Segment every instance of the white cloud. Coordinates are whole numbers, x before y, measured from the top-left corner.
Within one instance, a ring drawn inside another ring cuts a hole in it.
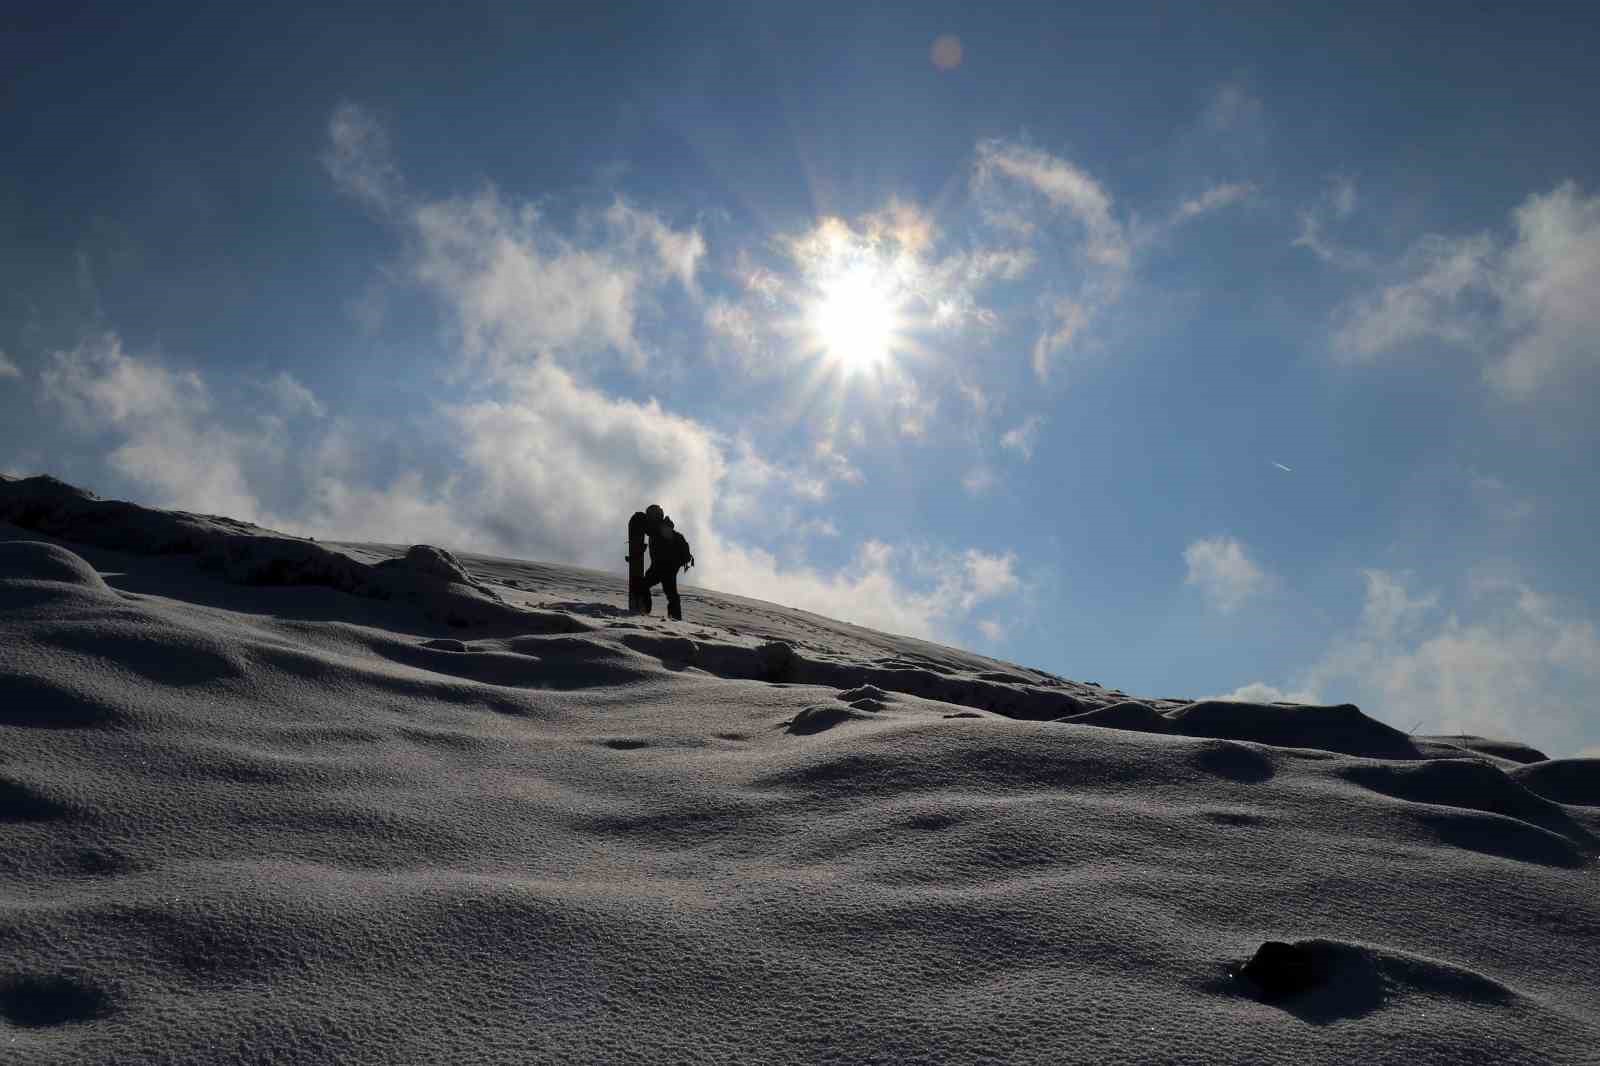
[[[1018,452],[1026,460],[1031,460],[1039,432],[1045,422],[1041,415],[1027,415],[1022,423],[1003,434],[1000,442],[1002,447]]]
[[[159,505],[220,513],[251,521],[260,520],[260,502],[247,488],[241,462],[247,453],[267,461],[278,451],[275,442],[219,423],[212,415],[210,392],[196,373],[172,371],[156,363],[127,355],[118,337],[107,333],[70,351],[55,351],[40,378],[45,396],[62,406],[75,426],[88,433],[114,433],[123,441],[106,457],[110,467],[150,487]]]
[[[1568,378],[1573,370],[1600,367],[1600,242],[1600,196],[1582,197],[1574,184],[1569,182],[1542,196],[1532,196],[1514,212],[1517,239],[1505,253],[1504,321],[1516,339],[1488,372],[1490,382],[1506,394],[1525,399],[1551,383]]]
[[[1256,193],[1255,185],[1247,183],[1228,183],[1217,185],[1207,189],[1199,195],[1184,201],[1176,212],[1175,221],[1182,222],[1245,201]]]
[[[1198,540],[1190,544],[1183,553],[1187,568],[1185,583],[1198,586],[1212,606],[1224,613],[1231,613],[1252,597],[1266,590],[1269,584],[1268,575],[1250,559],[1242,543],[1232,537],[1217,537]]]
[[[320,419],[326,415],[326,408],[311,391],[286,371],[281,371],[274,377],[260,386],[276,404],[280,413],[286,417],[307,416]]]
[[[1007,631],[1006,627],[997,621],[990,619],[982,619],[976,623],[978,630],[986,640],[992,643],[998,643],[1005,638]]]
[[[1308,682],[1316,688],[1342,687],[1381,716],[1406,729],[1417,723],[1423,732],[1479,733],[1521,740],[1540,746],[1568,744],[1594,727],[1583,720],[1600,674],[1600,637],[1593,622],[1570,613],[1555,600],[1510,577],[1478,575],[1469,580],[1466,597],[1455,612],[1440,609],[1438,594],[1412,595],[1403,576],[1367,570],[1367,602],[1360,628],[1333,648],[1311,672]]]
[[[3,350],[0,350],[0,379],[13,378],[21,378],[22,372],[18,366],[9,358]]]
[[[573,363],[614,350],[639,370],[648,358],[636,328],[653,295],[672,281],[691,297],[698,298],[697,273],[708,249],[699,229],[676,230],[653,214],[621,200],[579,218],[576,233],[564,233],[549,223],[535,205],[506,203],[492,186],[472,196],[425,202],[409,196],[390,156],[384,128],[367,111],[347,102],[330,119],[323,163],[338,184],[406,229],[413,240],[411,275],[442,298],[460,329],[464,359],[495,374],[512,372],[538,359],[552,357]]]
[[[1070,346],[1080,331],[1088,324],[1090,312],[1084,305],[1075,299],[1063,297],[1055,300],[1051,306],[1045,327],[1036,341],[1032,350],[1032,365],[1041,382],[1048,379],[1056,354]]]
[[[1389,272],[1394,278],[1377,290],[1357,296],[1337,312],[1334,352],[1353,361],[1369,362],[1429,340],[1482,355],[1485,379],[1502,397],[1528,401],[1577,376],[1600,368],[1600,303],[1592,295],[1600,289],[1600,196],[1584,197],[1570,181],[1545,194],[1531,196],[1512,212],[1513,232],[1509,239],[1486,233],[1464,237],[1424,236]],[[1317,250],[1317,243],[1303,232],[1300,243]]]
[[[1362,572],[1367,585],[1362,617],[1363,630],[1374,637],[1386,641],[1414,630],[1422,618],[1437,607],[1438,599],[1436,594],[1413,598],[1406,587],[1406,575],[1399,575],[1384,571],[1368,569]]]
[[[697,232],[678,233],[635,209],[615,205],[603,215],[608,239],[588,248],[552,230],[533,206],[511,207],[491,188],[474,197],[420,205],[411,216],[419,244],[414,273],[445,300],[459,323],[465,353],[503,374],[543,356],[574,360],[609,349],[623,354],[638,369],[647,355],[635,332],[644,293],[671,278],[692,289],[694,267],[704,249]]]
[[[1073,347],[1093,319],[1120,298],[1132,262],[1133,242],[1123,224],[1114,216],[1112,197],[1093,177],[1067,160],[1027,146],[991,139],[978,144],[973,184],[983,216],[989,224],[1010,231],[1040,245],[1047,233],[1030,216],[1029,194],[1043,203],[1047,217],[1069,218],[1083,237],[1073,248],[1074,263],[1056,277],[1073,279],[1073,284],[1057,283],[1041,295],[1042,324],[1031,353],[1034,370],[1041,381],[1047,380],[1061,352]]]
[[[1288,703],[1313,704],[1318,702],[1316,692],[1306,689],[1285,690],[1259,681],[1241,686],[1226,694],[1214,698],[1223,700],[1254,703]]]
[[[1402,279],[1345,307],[1333,340],[1335,353],[1352,361],[1370,361],[1393,349],[1430,338],[1468,347],[1485,334],[1488,324],[1472,304],[1492,286],[1494,244],[1487,234],[1453,240],[1436,237],[1424,238],[1410,251]]]
[[[1086,253],[1091,260],[1104,265],[1122,267],[1127,265],[1129,258],[1128,242],[1122,227],[1112,215],[1112,198],[1094,178],[1068,161],[1039,150],[1001,140],[985,140],[977,146],[976,181],[980,187],[1004,177],[1031,189],[1042,196],[1053,207],[1066,212],[1080,223],[1086,234]]]
[[[995,555],[969,548],[962,556],[962,573],[955,583],[960,590],[960,602],[963,610],[969,610],[980,602],[1013,594],[1021,590],[1021,582],[1015,572],[1015,558],[1013,554]]]
[[[605,213],[606,221],[622,238],[626,247],[636,251],[643,245],[653,250],[662,268],[692,295],[697,292],[696,273],[706,254],[706,242],[698,230],[674,231],[658,217],[617,199]]]

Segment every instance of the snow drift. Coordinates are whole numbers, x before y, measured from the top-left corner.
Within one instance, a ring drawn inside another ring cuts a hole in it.
[[[0,480],[0,1045],[15,1063],[298,1062],[1585,1062],[1600,1043],[1600,902],[1595,889],[1600,780],[1594,760],[1552,760],[1509,739],[1406,736],[1354,708],[1149,699],[748,599],[687,588],[684,623],[626,615],[624,576],[419,547],[319,544],[217,517],[153,511],[37,478]]]

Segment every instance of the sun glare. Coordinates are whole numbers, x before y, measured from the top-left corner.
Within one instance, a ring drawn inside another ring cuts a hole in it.
[[[893,296],[874,270],[863,264],[856,264],[820,285],[819,297],[811,312],[811,325],[824,351],[847,371],[862,371],[877,367],[888,358],[900,325]]]

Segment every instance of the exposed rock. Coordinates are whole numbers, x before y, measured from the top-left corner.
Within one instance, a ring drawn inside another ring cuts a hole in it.
[[[1257,950],[1251,959],[1235,969],[1235,975],[1252,983],[1264,1000],[1279,1001],[1294,998],[1321,983],[1327,976],[1319,953],[1306,944],[1266,940]]]

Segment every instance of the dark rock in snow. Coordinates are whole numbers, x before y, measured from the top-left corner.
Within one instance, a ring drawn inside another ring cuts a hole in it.
[[[1253,957],[1235,970],[1235,976],[1247,980],[1257,988],[1262,998],[1271,1001],[1279,1001],[1296,997],[1321,983],[1327,975],[1318,954],[1306,945],[1275,941],[1265,941],[1257,950]]]

